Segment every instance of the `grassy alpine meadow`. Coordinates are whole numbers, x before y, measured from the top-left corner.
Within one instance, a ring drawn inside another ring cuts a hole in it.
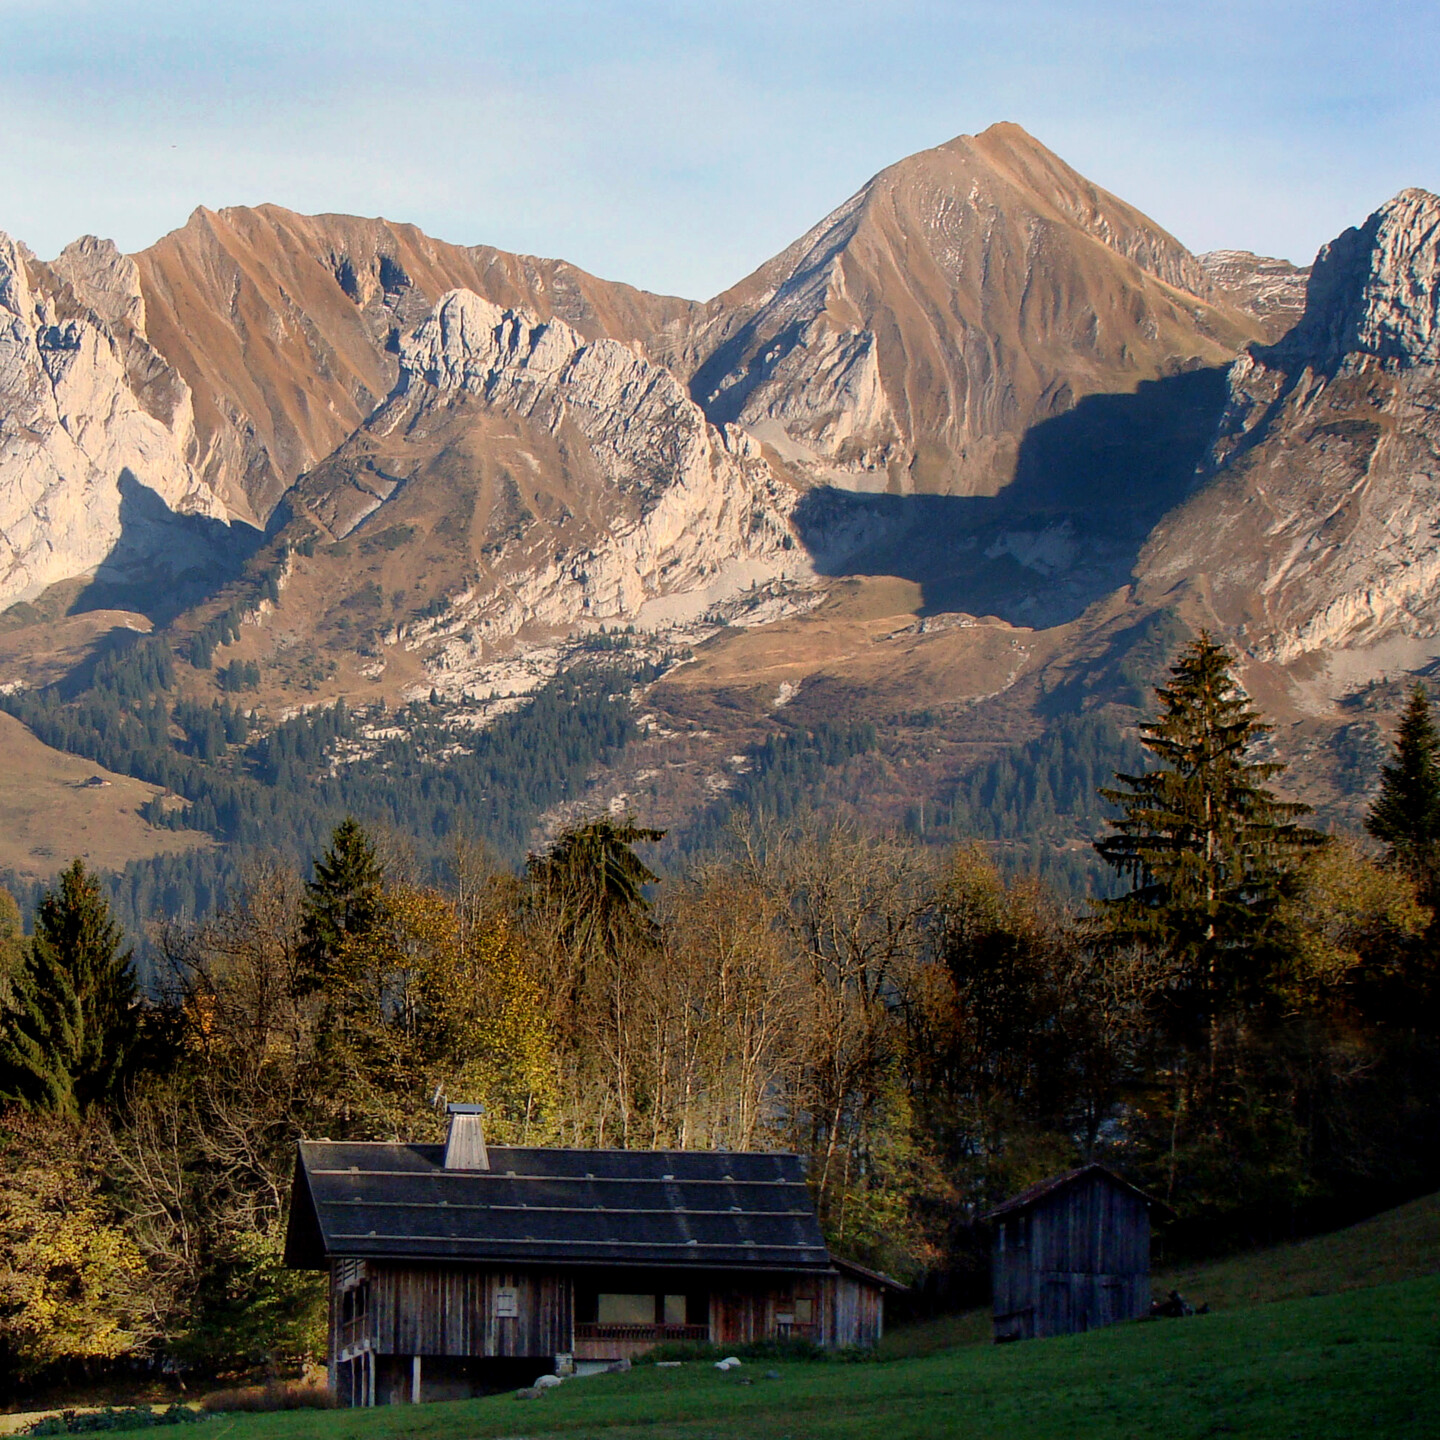
[[[1142,1322],[1074,1337],[997,1348],[973,1346],[915,1359],[828,1363],[751,1363],[727,1374],[701,1363],[574,1380],[532,1401],[505,1395],[484,1400],[359,1411],[309,1411],[217,1419],[203,1426],[206,1440],[375,1440],[395,1435],[437,1440],[556,1436],[648,1437],[652,1440],[870,1440],[929,1440],[933,1437],[1081,1440],[1085,1437],[1323,1437],[1440,1435],[1440,1275],[1335,1295],[1281,1302],[1174,1321]]]

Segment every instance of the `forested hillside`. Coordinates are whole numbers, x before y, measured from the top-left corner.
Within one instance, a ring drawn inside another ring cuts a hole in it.
[[[663,879],[649,861],[666,837],[625,817],[581,817],[531,853],[519,874],[451,827],[434,831],[434,870],[349,816],[332,827],[307,866],[274,850],[246,861],[212,916],[158,927],[153,993],[147,997],[103,886],[77,861],[42,898],[28,939],[12,906],[0,918],[0,1211],[1,1361],[12,1386],[130,1362],[179,1364],[203,1375],[298,1360],[319,1345],[322,1291],[279,1261],[295,1141],[301,1136],[437,1138],[436,1094],[485,1104],[488,1131],[501,1142],[624,1147],[781,1148],[805,1154],[826,1234],[835,1251],[910,1279],[919,1308],[979,1301],[989,1243],[976,1218],[1004,1195],[1083,1160],[1102,1159],[1166,1201],[1169,1254],[1199,1254],[1320,1228],[1440,1185],[1440,746],[1423,689],[1411,694],[1364,844],[1319,833],[1281,792],[1283,766],[1261,757],[1267,725],[1233,681],[1230,656],[1203,635],[1180,654],[1139,737],[1144,764],[1103,774],[1108,722],[1088,721],[1022,752],[1045,781],[1028,790],[1006,757],[967,782],[966,803],[1001,809],[995,840],[1030,806],[1049,807],[1062,830],[1099,779],[1110,811],[1093,836],[1113,894],[1088,908],[1065,904],[1031,875],[1004,876],[984,847],[870,832],[786,798],[865,757],[880,738],[863,727],[815,729],[770,744]],[[287,765],[327,757],[307,824],[397,775],[441,815],[458,795],[420,767],[455,734],[443,712],[418,720],[348,780],[343,756],[366,735],[359,717],[323,711],[275,742],[227,741],[232,794],[263,797]],[[56,725],[90,705],[116,736],[156,736],[131,751],[188,776],[185,735],[143,726],[165,708],[162,666],[141,655],[123,673],[144,678],[41,702]],[[556,733],[586,703],[625,740],[624,707],[595,676],[556,681],[548,730],[517,712],[463,757],[477,794],[501,758],[556,788],[580,772],[523,761],[529,736]]]

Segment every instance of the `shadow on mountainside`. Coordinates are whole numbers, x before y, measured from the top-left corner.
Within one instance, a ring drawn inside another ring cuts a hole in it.
[[[121,534],[69,610],[71,614],[102,609],[121,609],[145,614],[156,626],[164,625],[237,577],[265,539],[264,533],[240,521],[227,523],[207,516],[177,513],[157,493],[141,483],[128,468],[121,471],[119,481]]]
[[[1135,393],[1088,396],[1067,413],[1034,426],[1022,439],[1013,482],[995,497],[863,494],[820,486],[803,497],[794,514],[795,527],[821,573],[836,576],[895,575],[921,584],[924,614],[959,610],[1031,626],[1052,626],[1075,618],[1096,600],[1127,583],[1144,540],[1162,516],[1189,495],[1227,399],[1226,368],[1213,366],[1141,384]]]

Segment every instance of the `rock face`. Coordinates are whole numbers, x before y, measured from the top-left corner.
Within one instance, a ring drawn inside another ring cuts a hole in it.
[[[52,269],[36,262],[9,238],[0,235],[0,606],[30,597],[57,581],[145,557],[162,558],[172,572],[206,559],[203,531],[172,522],[175,515],[225,518],[225,509],[186,461],[192,424],[187,390],[143,339],[144,306],[134,283],[134,266],[105,242],[88,239],[69,248]]]
[[[789,249],[712,303],[684,337],[670,336],[672,363],[689,375],[692,392],[715,422],[738,421],[814,478],[852,488],[990,495],[1011,481],[1022,436],[1033,426],[1068,410],[1083,395],[1124,391],[1190,364],[1227,364],[1239,346],[1261,332],[1253,320],[1218,294],[1197,258],[1145,216],[1083,178],[1015,125],[997,125],[976,137],[965,136],[885,170]]]
[[[1235,629],[1256,659],[1285,663],[1396,642],[1406,654],[1440,651],[1440,554],[1434,535],[1440,497],[1440,331],[1440,197],[1408,189],[1319,252],[1302,320],[1276,346],[1251,348],[1231,367],[1229,404],[1212,452],[1209,484],[1158,528],[1139,564],[1140,593],[1153,599],[1185,589],[1200,594],[1216,622]]]
[[[498,306],[466,290],[449,292],[400,343],[395,391],[356,435],[298,485],[289,498],[291,535],[316,522],[337,540],[352,536],[362,552],[390,534],[405,566],[442,582],[443,618],[409,628],[408,637],[443,645],[440,671],[465,672],[521,631],[548,637],[580,623],[670,621],[762,582],[810,573],[787,522],[797,494],[740,429],[712,427],[676,377],[632,346],[610,338],[591,340],[563,321]]]
[[[291,483],[335,449],[389,393],[397,378],[397,337],[423,317],[442,295],[458,287],[545,318],[558,315],[588,337],[642,338],[666,323],[682,325],[695,307],[593,277],[563,262],[513,255],[482,246],[465,247],[437,242],[412,226],[338,215],[302,216],[276,206],[195,211],[186,225],[135,257],[151,339],[194,392],[197,470],[239,512],[263,522]]]
[[[1244,250],[1219,250],[1202,254],[1198,258],[1213,287],[1263,327],[1263,339],[1272,343],[1282,337],[1303,315],[1311,266],[1298,267],[1287,260],[1262,256]]]

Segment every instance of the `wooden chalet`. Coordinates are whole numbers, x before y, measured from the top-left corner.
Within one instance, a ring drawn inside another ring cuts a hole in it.
[[[1100,1164],[1091,1164],[1034,1185],[981,1218],[993,1223],[992,1260],[994,1338],[996,1342],[1071,1334],[1147,1315],[1151,1304],[1150,1258],[1151,1208],[1158,1203]]]
[[[783,1336],[805,1337],[823,1346],[873,1346],[882,1334],[884,1291],[896,1282],[829,1256],[798,1156],[768,1153],[576,1150],[486,1146],[477,1107],[452,1106],[446,1145],[312,1141],[300,1145],[285,1254],[289,1266],[329,1271],[330,1284],[329,1365],[331,1387],[343,1406],[460,1398],[531,1383],[541,1372],[565,1373],[634,1356],[663,1341],[708,1341],[726,1345]]]

